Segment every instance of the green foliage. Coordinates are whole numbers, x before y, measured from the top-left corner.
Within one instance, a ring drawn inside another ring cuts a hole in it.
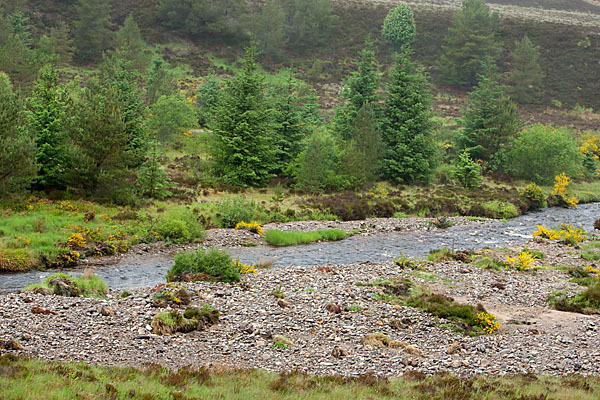
[[[31,49],[26,39],[17,33],[10,33],[4,41],[0,41],[0,71],[5,71],[10,72],[11,78],[16,85],[27,87],[36,79],[37,72],[42,64],[49,61],[43,53]]]
[[[25,292],[40,287],[48,289],[54,293],[54,294],[66,296],[72,295],[84,297],[97,297],[102,298],[108,293],[108,286],[105,281],[93,274],[84,274],[78,277],[74,277],[61,273],[48,276],[44,282],[45,283],[29,285],[21,291]],[[69,288],[67,292],[61,287],[51,283],[52,279],[59,279],[68,284]]]
[[[234,282],[240,280],[240,271],[235,267],[230,255],[226,252],[216,248],[212,248],[208,250],[200,249],[194,252],[182,252],[177,254],[174,260],[174,264],[169,270],[167,276],[167,281],[172,281],[180,277],[185,274],[206,274],[218,280],[226,282]]]
[[[453,261],[454,259],[453,257],[454,253],[451,249],[445,248],[441,248],[443,249],[435,249],[431,250],[427,257],[427,260],[433,262],[438,262]]]
[[[568,176],[577,176],[581,170],[581,155],[574,137],[566,128],[558,128],[537,124],[521,132],[512,143],[512,148],[508,154],[508,169],[513,177],[534,181],[539,184],[551,184],[556,176],[563,172]]]
[[[482,166],[479,164],[470,157],[469,153],[465,151],[465,152],[459,154],[457,162],[453,172],[453,177],[459,181],[464,188],[476,188],[482,185]]]
[[[343,150],[340,159],[340,173],[345,176],[348,181],[349,187],[355,188],[376,180],[380,169],[380,161],[383,150],[383,145],[380,132],[377,126],[377,119],[372,107],[370,104],[365,104],[359,111],[354,121],[354,125],[350,137],[344,144]]]
[[[59,80],[58,73],[52,65],[46,65],[41,69],[32,94],[28,101],[27,121],[29,130],[35,139],[36,149],[36,156],[38,168],[37,176],[33,186],[37,189],[60,188],[64,186],[65,171],[69,168],[68,141],[68,130],[69,125],[68,112],[70,105],[68,94],[64,88],[59,87]]]
[[[133,69],[140,72],[145,70],[148,66],[149,62],[149,56],[146,52],[146,44],[143,39],[139,28],[132,14],[125,19],[123,26],[116,32],[115,36],[114,45],[115,49],[123,59],[130,62]]]
[[[421,71],[416,70],[409,53],[402,53],[398,58],[392,76],[385,102],[382,136],[385,147],[383,163],[383,169],[386,177],[400,183],[411,183],[417,181],[429,181],[434,167],[434,145],[430,137],[433,127],[431,119],[430,104],[431,98],[427,84],[427,80]]]
[[[157,136],[162,143],[170,141],[173,137],[177,138],[176,134],[186,133],[190,130],[198,127],[195,107],[185,98],[177,93],[169,96],[161,96],[151,108],[151,115],[147,120],[148,127],[151,133]]]
[[[296,183],[296,188],[305,191],[315,193],[328,189],[337,188],[340,184],[336,172],[338,157],[335,140],[329,132],[323,129],[316,129],[308,139],[305,149],[300,153],[292,170],[292,174]]]
[[[157,219],[156,223],[151,229],[155,232],[162,238],[167,239],[174,243],[179,243],[188,242],[194,240],[199,240],[203,238],[204,234],[202,225],[195,214],[188,209],[174,208],[176,209],[171,209]]]
[[[156,56],[152,59],[148,69],[146,79],[147,84],[146,87],[146,98],[148,103],[151,104],[155,103],[161,96],[169,96],[176,93],[176,80],[173,71],[169,69],[169,64],[160,57]]]
[[[335,109],[334,122],[333,126],[335,131],[342,139],[347,140],[351,138],[355,125],[355,121],[361,108],[366,105],[371,105],[373,111],[379,99],[377,92],[379,85],[379,78],[377,72],[377,66],[372,42],[367,41],[364,48],[358,53],[357,71],[353,72],[347,79],[343,88],[340,92],[340,96],[344,103]]]
[[[414,39],[416,31],[414,16],[411,7],[407,4],[401,3],[396,7],[391,9],[385,17],[382,29],[382,34],[384,38],[392,42],[397,48],[401,49],[411,44]]]
[[[491,200],[493,201],[484,202],[482,205],[485,216],[492,218],[501,219],[508,219],[516,217],[519,215],[518,209],[511,203],[506,202],[498,200]]]
[[[596,279],[588,280],[589,285],[587,289],[573,296],[569,296],[568,294],[562,292],[554,293],[548,297],[548,302],[551,306],[560,311],[566,311],[587,314],[596,314],[600,313],[600,280]]]
[[[137,174],[136,187],[139,194],[143,197],[148,197],[161,200],[172,195],[171,189],[174,185],[171,181],[167,173],[159,163],[158,142],[152,142],[148,144],[150,148],[146,159],[140,167]]]
[[[72,61],[75,50],[74,43],[69,34],[69,27],[63,20],[55,27],[51,28],[49,37],[49,53],[58,55],[57,63],[64,66],[69,65]]]
[[[451,298],[447,296],[435,294],[412,295],[406,299],[405,304],[408,306],[420,309],[437,317],[446,319],[456,324],[462,330],[475,333],[481,333],[480,325],[477,319],[477,315],[480,310],[472,305],[458,303]]]
[[[103,0],[79,0],[75,9],[76,15],[76,20],[73,33],[74,41],[77,51],[77,58],[80,63],[88,63],[97,59],[103,51],[107,49],[110,44],[112,34],[110,30],[110,3]]]
[[[199,123],[200,121],[201,126],[211,126],[219,107],[223,92],[221,88],[221,81],[217,75],[206,75],[198,88],[197,96]]]
[[[520,41],[515,42],[515,46],[512,55],[512,69],[509,76],[511,86],[509,92],[512,98],[516,101],[522,104],[534,103],[540,98],[542,91],[542,83],[544,75],[539,63],[540,51],[540,47],[533,44],[527,35]]]
[[[259,13],[255,14],[252,26],[252,32],[259,44],[260,48],[265,55],[278,59],[282,56],[287,43],[286,30],[286,13],[280,1],[276,0],[268,0],[261,8]]]
[[[462,148],[469,152],[472,158],[482,160],[489,164],[488,168],[493,171],[503,167],[504,155],[511,140],[521,128],[521,122],[517,107],[509,98],[504,95],[504,88],[498,85],[495,75],[488,71],[480,80],[476,88],[470,95],[470,101],[463,113],[462,123],[465,127],[460,140]]]
[[[241,30],[240,19],[246,7],[246,3],[241,0],[215,1],[213,0],[198,0],[194,1],[184,0],[159,0],[156,10],[156,14],[160,22],[165,26],[173,30],[194,35],[208,34],[217,35],[224,37],[234,37],[241,34]]]
[[[452,85],[467,88],[475,86],[480,75],[484,70],[484,65],[493,63],[499,54],[500,47],[496,34],[500,27],[500,19],[496,12],[492,13],[483,0],[463,0],[462,7],[454,16],[452,24],[448,31],[443,48],[444,52],[440,61],[440,68],[445,82]]]
[[[331,0],[283,0],[287,14],[287,19],[288,23],[286,30],[289,46],[304,51],[313,48],[317,48],[325,43],[329,40],[333,30],[333,26],[337,18],[333,12]]]
[[[521,195],[530,203],[529,209],[538,209],[544,207],[546,204],[545,196],[542,190],[536,183],[531,183],[525,187]]]
[[[315,232],[282,231],[275,229],[266,231],[265,236],[265,240],[270,244],[276,246],[285,246],[301,244],[313,242],[321,240],[326,241],[335,241],[344,239],[347,237],[346,232],[336,229],[319,230]]]
[[[34,178],[36,170],[35,158],[35,144],[26,127],[22,104],[14,92],[8,76],[0,71],[0,197],[7,194],[19,192],[27,187]]]
[[[293,77],[292,71],[288,70],[277,75],[284,77],[283,81],[278,80],[267,88],[267,102],[274,111],[272,125],[274,132],[273,142],[277,150],[275,171],[280,174],[285,174],[291,164],[298,156],[305,147],[305,141],[317,124],[321,123],[322,119],[318,112],[318,99],[313,88],[304,82]]]
[[[259,70],[255,58],[256,48],[254,44],[247,48],[242,65],[233,78],[228,81],[217,113],[214,125],[214,142],[211,149],[215,169],[218,175],[225,183],[238,186],[264,186],[272,175],[274,163],[275,150],[271,144],[273,133],[270,113],[263,95],[263,86],[264,76]]]
[[[241,198],[233,198],[231,199],[219,202],[216,207],[216,213],[219,227],[224,228],[234,228],[239,222],[246,221],[254,221],[258,219],[257,216],[258,212],[257,207],[253,202],[248,202]]]

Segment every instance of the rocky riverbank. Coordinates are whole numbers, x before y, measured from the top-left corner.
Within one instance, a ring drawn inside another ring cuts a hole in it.
[[[166,337],[154,334],[150,325],[152,318],[170,306],[157,307],[152,300],[153,288],[134,289],[124,299],[114,290],[106,300],[23,294],[0,295],[0,342],[16,341],[20,350],[2,350],[54,360],[77,360],[108,365],[156,363],[174,368],[186,365],[222,365],[245,368],[259,368],[274,371],[299,369],[316,374],[354,375],[372,372],[378,375],[400,375],[411,370],[427,372],[446,371],[463,376],[482,374],[497,375],[526,372],[562,375],[573,373],[600,375],[600,316],[557,312],[544,303],[547,296],[558,289],[574,293],[581,290],[564,271],[549,269],[527,272],[488,270],[453,261],[425,264],[418,269],[403,268],[392,262],[331,266],[275,268],[245,275],[239,284],[199,282],[183,284],[190,293],[192,305],[209,305],[220,311],[220,322],[205,329]],[[392,278],[407,278],[432,290],[472,305],[479,303],[498,317],[501,327],[495,334],[473,337],[453,331],[451,324],[416,309],[382,301],[382,287],[357,285]],[[573,249],[554,243],[533,241],[527,245],[544,251],[548,255],[539,265],[584,265]],[[398,348],[380,347],[365,343],[365,336],[378,332],[402,343]],[[273,292],[284,295],[284,300],[273,296]]]

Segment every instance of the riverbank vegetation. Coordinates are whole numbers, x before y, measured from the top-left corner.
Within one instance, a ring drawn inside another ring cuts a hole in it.
[[[506,219],[546,205],[568,206],[600,200],[598,114],[594,112],[596,97],[588,95],[598,71],[589,54],[596,44],[594,36],[578,37],[578,30],[564,32],[573,48],[563,51],[583,65],[557,77],[555,73],[565,65],[545,52],[555,35],[542,35],[547,25],[532,23],[526,27],[508,19],[501,19],[481,0],[466,1],[451,21],[448,14],[407,7],[343,5],[325,0],[268,2],[263,5],[234,1],[225,5],[204,3],[197,9],[174,0],[147,7],[139,2],[96,4],[97,0],[82,0],[72,11],[53,1],[44,4],[31,0],[3,7],[0,16],[0,127],[0,271],[75,265],[79,258],[125,252],[134,244],[161,241],[171,244],[201,241],[205,228],[233,228],[241,222],[265,223],[315,219],[357,220],[370,217],[462,215]],[[575,102],[571,93],[561,92],[568,78],[578,81],[581,103]],[[432,38],[444,45],[441,53],[428,45]],[[357,23],[353,7],[359,7],[366,22]],[[338,37],[349,38],[349,45],[340,45]],[[474,62],[463,66],[465,55]]]
[[[550,390],[554,398],[596,399],[600,393],[600,380],[595,377],[572,376],[560,377],[521,375],[501,377],[478,376],[473,378],[459,378],[449,374],[437,374],[429,376],[419,373],[410,373],[401,378],[385,378],[368,375],[353,378],[312,376],[297,372],[276,374],[257,370],[202,369],[182,368],[176,371],[156,366],[144,368],[94,366],[82,363],[47,361],[5,355],[0,357],[0,387],[6,399],[20,399],[72,398],[84,393],[95,398],[105,397],[143,399],[149,398],[162,399],[204,398],[253,399],[344,399],[348,398],[395,399],[423,398],[436,399],[460,398],[465,399],[493,399],[544,398]]]
[[[286,246],[309,243],[319,241],[333,241],[345,239],[348,235],[346,232],[336,229],[319,230],[315,232],[306,232],[284,231],[272,229],[265,232],[265,240],[270,244],[276,246]]]

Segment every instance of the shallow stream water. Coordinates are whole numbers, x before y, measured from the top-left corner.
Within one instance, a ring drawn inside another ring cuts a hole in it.
[[[338,264],[354,264],[366,261],[378,262],[393,259],[404,253],[413,257],[426,257],[432,249],[449,248],[456,250],[471,250],[486,247],[504,247],[526,242],[537,225],[554,226],[564,223],[582,227],[587,231],[593,230],[594,220],[600,217],[600,203],[584,204],[574,209],[551,208],[521,216],[506,222],[494,221],[481,222],[468,227],[456,226],[443,230],[395,232],[363,236],[359,235],[337,242],[325,242],[287,247],[275,247],[264,245],[227,249],[235,257],[239,257],[241,262],[248,263],[271,260],[275,267]],[[149,254],[126,258],[117,264],[96,267],[96,274],[106,281],[111,288],[118,290],[137,287],[152,286],[165,281],[165,276],[173,261],[173,255],[165,254]],[[16,291],[32,283],[40,282],[57,271],[49,270],[4,274],[0,274],[0,293],[4,293]],[[81,269],[72,271],[61,271],[79,273]]]

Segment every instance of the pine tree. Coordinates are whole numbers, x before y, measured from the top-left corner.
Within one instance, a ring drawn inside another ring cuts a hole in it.
[[[314,89],[305,83],[293,77],[293,71],[289,70],[282,73],[288,76],[283,84],[275,84],[269,87],[267,93],[267,100],[273,112],[273,123],[274,137],[277,151],[275,173],[285,173],[291,162],[295,160],[304,147],[306,139],[321,120],[318,110],[318,105]]]
[[[29,130],[35,139],[38,170],[34,185],[34,189],[60,188],[64,187],[64,176],[67,169],[69,160],[67,148],[68,131],[67,133],[68,121],[67,113],[70,105],[67,92],[59,86],[57,70],[51,65],[46,65],[41,69],[32,94],[29,100],[27,115]]]
[[[382,164],[385,176],[399,183],[411,183],[417,181],[428,181],[431,177],[434,161],[433,157],[435,149],[430,137],[433,125],[431,119],[430,105],[431,97],[426,78],[422,72],[418,71],[410,58],[410,53],[407,51],[400,54],[394,68],[385,101],[385,107],[383,113],[382,136],[385,148]]]
[[[214,139],[212,150],[215,169],[225,183],[240,186],[260,186],[266,184],[271,175],[274,165],[274,153],[273,132],[270,113],[263,95],[263,84],[264,78],[256,63],[256,47],[254,43],[246,50],[241,68],[236,73],[234,77],[228,81],[217,113],[213,131]]]
[[[499,55],[500,47],[495,33],[500,29],[500,21],[497,12],[490,13],[490,9],[483,0],[463,0],[462,7],[454,16],[452,26],[450,27],[443,46],[444,53],[441,59],[440,68],[445,82],[459,87],[469,88],[475,86],[479,76],[483,71],[484,65],[493,63]]]
[[[125,19],[123,27],[115,33],[115,49],[123,59],[129,61],[133,70],[141,72],[147,68],[149,61],[149,56],[145,53],[146,45],[141,35],[139,28],[132,15],[130,15]]]
[[[0,196],[15,193],[26,189],[35,177],[35,145],[27,129],[23,112],[23,107],[14,92],[8,76],[4,72],[0,72]]]
[[[498,85],[496,74],[492,70],[488,70],[480,79],[479,83],[475,89],[470,95],[470,101],[463,113],[463,122],[464,128],[461,138],[461,144],[463,149],[467,150],[473,159],[480,159],[488,163],[487,168],[493,171],[501,167],[504,163],[504,158],[509,142],[521,128],[521,123],[517,106],[504,94],[505,87]]]
[[[515,42],[515,47],[512,56],[512,69],[510,76],[511,87],[509,92],[514,100],[523,104],[534,103],[539,99],[542,89],[542,82],[544,75],[539,63],[540,50],[539,46],[535,46],[526,35],[522,41]]]
[[[108,48],[112,34],[110,30],[110,24],[109,20],[110,16],[110,3],[103,0],[79,0],[76,10],[76,19],[74,32],[75,44],[77,51],[77,59],[82,63],[87,63],[95,60],[100,57],[102,52]]]
[[[152,104],[156,102],[161,96],[168,96],[176,93],[176,80],[173,73],[169,67],[169,64],[159,56],[155,56],[151,61],[150,67],[149,67],[146,80],[147,81],[146,88],[146,99],[147,103]]]
[[[367,41],[364,48],[359,53],[359,59],[357,64],[358,70],[351,75],[347,80],[345,85],[339,96],[346,102],[335,110],[334,125],[335,132],[339,134],[342,139],[349,139],[354,126],[354,122],[360,109],[367,104],[375,104],[379,99],[377,92],[379,84],[379,78],[377,74],[377,65],[375,59],[375,54],[372,43]]]
[[[253,23],[252,31],[260,45],[263,54],[272,57],[277,58],[281,57],[286,46],[287,42],[285,31],[285,26],[286,18],[285,11],[281,4],[278,0],[268,0],[262,8],[260,13],[256,15],[255,19]]]

